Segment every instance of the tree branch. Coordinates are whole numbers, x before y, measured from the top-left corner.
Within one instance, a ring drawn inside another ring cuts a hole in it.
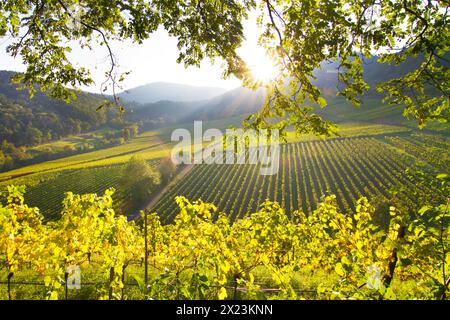
[[[114,102],[119,109],[123,112],[123,108],[120,103],[120,99],[116,93],[116,89],[118,86],[115,75],[113,73],[117,66],[115,58],[112,50],[109,44],[108,39],[105,33],[99,28],[89,24],[81,20],[76,20],[85,27],[99,33],[107,49],[110,62],[110,68],[107,72],[107,77],[105,81],[101,85],[101,93],[103,96],[103,91],[105,91],[106,86],[109,81],[111,81],[112,85],[113,96]],[[66,6],[61,0],[57,0],[64,10],[72,19],[76,19]]]
[[[285,56],[287,57],[289,61],[293,68],[292,72],[293,72],[295,77],[301,82],[301,78],[298,74],[295,68],[295,64],[293,60],[284,47],[283,41],[283,37],[281,31],[278,27],[273,16],[273,12],[279,17],[281,16],[280,15],[270,2],[270,0],[265,0],[266,5],[271,23],[277,34],[279,39],[279,46],[282,51],[283,55],[282,56],[283,66],[284,64],[285,69],[289,71],[289,68],[285,60]],[[282,20],[284,24],[286,24],[285,20],[281,18],[279,19]],[[297,90],[297,95],[298,93],[301,90]]]

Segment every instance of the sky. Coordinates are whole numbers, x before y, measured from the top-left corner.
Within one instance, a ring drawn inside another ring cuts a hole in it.
[[[200,68],[194,67],[185,68],[183,64],[176,64],[178,53],[175,38],[169,36],[165,30],[160,29],[141,45],[135,44],[130,41],[121,42],[117,41],[112,42],[111,46],[119,64],[119,72],[131,71],[123,83],[123,90],[127,90],[137,86],[159,81],[193,85],[198,86],[209,86],[230,89],[240,86],[240,81],[233,76],[227,79],[222,79],[223,70],[221,67],[222,63],[218,58],[213,66],[207,58],[203,61]],[[81,49],[75,43],[71,45],[72,51],[69,55],[70,60],[77,66],[82,66],[89,69],[96,84],[89,87],[81,87],[84,91],[99,92],[101,83],[104,79],[105,71],[109,69],[106,47],[94,46],[93,50]],[[261,31],[256,25],[256,14],[252,14],[248,21],[244,21],[244,32],[246,39],[243,45],[238,51],[242,58],[250,63],[255,62],[264,64],[265,55],[264,50],[257,45],[258,38]],[[0,70],[24,71],[25,67],[19,58],[14,59],[6,53],[6,47],[14,40],[9,38],[0,38]]]

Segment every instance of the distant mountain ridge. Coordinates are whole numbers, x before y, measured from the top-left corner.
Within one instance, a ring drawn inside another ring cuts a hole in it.
[[[163,82],[156,82],[130,89],[118,94],[119,98],[127,102],[133,102],[141,104],[155,103],[161,101],[185,102],[194,101],[206,100],[222,94],[226,92],[227,89],[215,87],[205,87]]]
[[[159,101],[154,103],[140,104],[129,104],[127,119],[131,121],[141,122],[146,123],[145,128],[159,127],[169,124],[193,122],[195,120],[199,120],[208,121],[234,117],[255,112],[261,109],[266,97],[265,89],[262,88],[255,91],[245,88],[236,88],[213,98],[199,101]]]
[[[244,88],[238,88],[228,91],[222,88],[193,86],[163,82],[157,82],[134,88],[118,95],[123,99],[126,111],[124,119],[139,124],[145,129],[152,129],[180,123],[191,122],[195,120],[217,120],[228,118],[244,117],[261,109],[264,104],[266,96],[264,89],[254,91]],[[113,111],[104,110],[96,111],[97,107],[102,104],[101,96],[83,92],[69,106],[61,101],[52,99],[39,91],[31,101],[26,91],[17,91],[15,85],[10,84],[10,78],[15,72],[0,71],[0,141],[7,140],[19,145],[26,145],[33,135],[33,131],[28,130],[28,134],[23,134],[30,127],[39,129],[43,135],[53,139],[67,135],[92,130],[108,122],[111,118]],[[316,78],[315,82],[329,102],[329,107],[316,111],[327,119],[338,121],[351,121],[356,118],[360,121],[375,121],[385,123],[398,123],[403,120],[400,108],[385,108],[379,111],[377,107],[381,105],[381,96],[372,90],[362,99],[366,102],[359,110],[349,106],[347,102],[335,97],[339,84],[336,72],[337,63],[323,63],[323,68],[315,73]],[[402,75],[416,68],[421,61],[420,57],[412,59],[397,67],[378,63],[377,56],[364,60],[365,80],[373,87],[375,83],[383,82]]]
[[[195,120],[217,120],[223,118],[241,116],[243,118],[247,115],[261,110],[267,94],[263,88],[255,91],[240,87],[208,99],[205,95],[197,101],[163,101],[147,103],[142,99],[140,107],[134,108],[135,112],[132,118],[144,121],[158,122],[161,124],[167,120],[171,123],[180,122],[191,122]],[[331,107],[316,111],[330,120],[337,119],[341,121],[347,116],[351,119],[356,113],[363,118],[363,114],[368,116],[368,121],[375,121],[373,114],[363,113],[352,107],[339,107],[349,103],[341,99],[337,99],[336,94],[342,87],[338,80],[337,68],[338,63],[322,63],[322,69],[315,72],[314,84],[318,86],[329,101]],[[361,109],[368,108],[373,109],[375,105],[381,105],[381,96],[374,89],[375,84],[386,81],[403,75],[418,67],[423,59],[421,57],[409,59],[406,63],[396,66],[378,63],[378,56],[362,59],[365,70],[364,80],[372,87],[363,99],[370,99],[370,103],[366,103]],[[379,121],[399,122],[399,108],[392,109],[385,108],[380,115],[384,118]],[[384,119],[391,114],[392,119]],[[160,117],[159,121],[154,117]],[[143,90],[145,86],[139,88]],[[132,89],[131,92],[137,89]]]
[[[260,88],[254,91],[247,88],[242,88],[242,87],[227,92],[222,95],[218,96],[200,104],[194,111],[183,120],[187,122],[195,120],[215,120],[234,117],[240,115],[244,115],[256,112],[260,110],[264,104],[267,94],[265,88]]]

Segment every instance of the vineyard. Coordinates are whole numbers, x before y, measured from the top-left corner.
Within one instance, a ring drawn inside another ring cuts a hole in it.
[[[27,207],[22,196],[23,188],[9,187],[6,206],[0,205],[0,299],[307,299],[312,297],[322,299],[447,299],[449,292],[449,263],[448,200],[429,202],[416,212],[408,213],[402,208],[390,207],[388,229],[384,230],[372,220],[374,209],[365,197],[357,200],[354,215],[342,212],[336,206],[336,196],[327,196],[309,215],[296,211],[289,218],[277,203],[265,202],[258,211],[231,223],[230,215],[217,213],[216,206],[200,201],[191,202],[183,197],[177,197],[178,213],[172,224],[162,225],[157,214],[143,214],[143,225],[138,225],[113,211],[112,192],[106,191],[104,195],[88,194],[79,196],[68,192],[59,219],[49,223],[42,223],[43,218],[38,208]],[[448,175],[440,175],[435,178],[442,186],[435,192],[448,195]],[[78,269],[79,290],[68,290],[73,274],[74,267]],[[423,181],[423,187],[431,182]]]
[[[134,155],[138,155],[146,159],[154,167],[160,158],[167,156],[170,151],[170,134],[172,127],[159,132],[146,132],[123,145],[85,153],[24,167],[0,174],[0,192],[5,191],[7,186],[11,184],[27,186],[26,200],[30,205],[39,207],[47,219],[52,219],[58,215],[62,207],[62,202],[65,192],[70,191],[81,194],[88,193],[95,193],[100,194],[111,187],[116,189],[115,198],[116,209],[127,209],[123,205],[131,195],[118,187],[118,182],[126,162]],[[383,134],[398,134],[410,131],[410,129],[398,126],[373,124],[362,124],[353,123],[339,125],[339,137],[376,136]],[[299,199],[304,196],[300,193],[298,197],[291,199],[287,196],[289,203],[288,209],[289,213],[300,204],[302,209],[307,210],[319,197],[309,198],[303,202]],[[237,120],[231,121],[213,121],[204,123],[204,129],[211,128],[215,126],[225,129],[230,124],[237,124]],[[252,201],[251,205],[240,208],[241,213],[249,209],[255,210],[265,196],[258,194],[258,198]],[[300,141],[310,142],[315,141],[324,141],[314,136],[303,136]],[[287,142],[298,142],[299,138],[289,131],[287,137]],[[306,181],[292,181],[292,191],[296,193],[297,183]],[[246,196],[251,198],[252,192],[248,191]],[[195,172],[199,172],[200,168],[195,168]],[[348,203],[349,200],[339,201]],[[262,182],[258,177],[258,184]],[[300,166],[301,162],[294,165]],[[295,152],[294,148],[289,152]]]
[[[408,154],[409,154],[421,161],[427,165],[444,171],[448,171],[450,167],[450,153],[447,151],[450,150],[450,143],[446,140],[438,136],[414,134],[403,138],[397,137],[386,137],[387,141],[397,148]]]
[[[450,143],[445,137],[426,135],[408,135],[404,138],[396,137],[377,138],[371,137],[292,143],[281,145],[280,168],[278,174],[271,176],[260,176],[260,165],[243,164],[231,165],[208,165],[204,164],[195,166],[189,174],[166,194],[152,210],[161,214],[162,222],[171,222],[177,213],[175,199],[179,194],[191,199],[200,199],[217,205],[220,211],[227,212],[235,219],[251,212],[255,212],[265,200],[276,201],[286,210],[288,215],[298,209],[308,213],[316,209],[315,205],[325,195],[336,194],[339,208],[347,212],[354,211],[356,200],[363,195],[369,198],[376,204],[389,198],[392,190],[400,186],[409,190],[416,189],[415,181],[404,174],[409,164],[425,167],[432,172],[448,172],[450,167],[449,157]],[[403,196],[403,204],[413,208],[416,203],[414,196],[406,192]],[[424,188],[419,191],[432,197],[432,192]],[[400,147],[404,152],[398,152]],[[415,143],[409,142],[414,138]]]
[[[411,129],[401,126],[391,125],[387,125],[368,123],[347,123],[338,124],[337,132],[337,136],[328,137],[328,139],[339,138],[365,137],[370,136],[381,136],[386,135],[407,133],[411,131]],[[324,139],[312,134],[306,134],[299,137],[295,134],[297,133],[290,131],[292,132],[287,132],[287,142],[296,142],[317,141],[324,140]]]
[[[134,155],[138,155],[148,160],[158,159],[167,156],[170,150],[167,145],[160,140],[156,132],[147,132],[134,138],[128,143],[118,146],[76,155],[55,160],[45,162],[28,166],[2,173],[0,173],[0,181],[5,181],[16,175],[29,175],[46,172],[46,174],[58,171],[80,169],[91,167],[99,167],[125,163]]]
[[[168,155],[169,151],[167,144],[162,143],[155,132],[146,132],[123,145],[81,154],[24,167],[0,174],[0,193],[4,193],[10,184],[24,185],[28,188],[25,198],[30,205],[39,207],[46,219],[55,219],[61,211],[64,197],[66,192],[71,191],[81,194],[88,193],[101,193],[110,188],[116,189],[115,198],[115,209],[131,209],[128,205],[131,191],[123,190],[119,187],[119,181],[122,176],[124,167],[131,157],[137,155],[145,159],[155,169],[160,159]]]
[[[46,175],[34,183],[27,177],[21,179],[17,179],[16,183],[28,186],[25,198],[26,202],[32,206],[39,207],[41,211],[47,219],[52,219],[57,218],[62,209],[65,193],[69,190],[78,194],[92,193],[103,194],[107,189],[114,188],[116,192],[114,197],[115,201],[115,209],[120,212],[130,197],[130,191],[123,190],[120,186],[120,181],[122,177],[125,165],[118,165],[106,166],[58,172],[51,175]],[[150,165],[154,168],[158,165],[158,161],[150,161]],[[3,183],[0,187],[6,187],[6,183]]]
[[[446,137],[397,131],[387,136],[373,135],[295,142],[282,144],[278,175],[260,176],[260,165],[194,165],[190,171],[170,186],[159,202],[136,221],[128,222],[122,207],[131,194],[119,187],[125,164],[116,159],[133,155],[112,153],[110,158],[91,158],[91,162],[113,160],[111,164],[81,168],[83,161],[66,170],[61,167],[4,181],[0,185],[3,197],[0,206],[0,299],[329,299],[447,299],[449,287],[448,179],[450,142]],[[68,290],[69,269],[75,266],[81,269],[81,290]],[[142,142],[142,148],[132,149],[138,154],[160,146]],[[154,167],[161,162],[152,153],[146,160]],[[27,185],[27,192],[21,187],[6,187],[12,184]]]

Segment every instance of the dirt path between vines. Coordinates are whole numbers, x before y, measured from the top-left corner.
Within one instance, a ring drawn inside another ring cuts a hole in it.
[[[158,193],[151,197],[148,203],[140,210],[136,212],[130,216],[128,218],[129,221],[138,219],[140,216],[140,212],[141,210],[150,209],[161,199],[168,190],[178,182],[193,168],[193,164],[188,164],[174,177],[172,179],[168,184],[161,189]]]

